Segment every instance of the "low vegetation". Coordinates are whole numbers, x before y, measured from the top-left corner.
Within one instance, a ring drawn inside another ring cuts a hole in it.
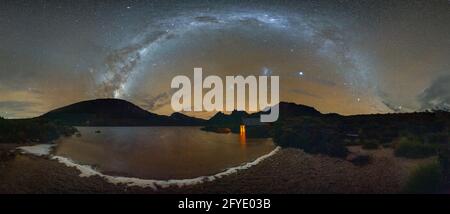
[[[0,118],[0,143],[46,143],[56,139],[62,136],[70,136],[77,132],[76,128],[59,124],[53,121],[41,119],[6,119]]]
[[[433,144],[430,144],[422,142],[419,138],[407,137],[401,137],[395,141],[394,144],[394,151],[395,155],[399,157],[414,158],[424,158],[432,156],[437,154],[437,146]]]
[[[406,185],[404,191],[407,193],[436,193],[443,190],[442,189],[443,182],[442,178],[443,178],[441,169],[439,164],[436,160],[435,162],[429,164],[423,165],[418,166],[413,172]]]
[[[447,193],[450,188],[450,143],[445,143],[447,144],[440,145],[438,149],[438,156],[437,160],[425,165],[421,165],[416,168],[412,173],[404,189],[405,193]]]
[[[336,157],[347,157],[348,151],[340,135],[332,125],[328,124],[324,121],[314,117],[302,117],[300,118],[296,118],[292,120],[287,120],[276,124],[274,131],[274,142],[278,145],[284,147],[290,147],[303,149],[306,152],[315,154],[317,153],[324,154]]]

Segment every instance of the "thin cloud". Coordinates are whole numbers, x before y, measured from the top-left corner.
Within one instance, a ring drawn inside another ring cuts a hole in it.
[[[450,111],[450,75],[447,74],[436,79],[418,96],[418,100],[421,105],[421,110],[430,110],[428,109],[437,110],[443,110]]]

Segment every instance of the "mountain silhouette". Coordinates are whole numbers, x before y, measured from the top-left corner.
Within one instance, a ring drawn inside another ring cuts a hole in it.
[[[53,110],[39,117],[40,118],[54,120],[66,125],[77,126],[201,126],[205,125],[216,126],[235,126],[240,124],[244,118],[254,118],[259,117],[262,112],[259,112],[250,114],[244,111],[239,111],[235,110],[229,114],[225,114],[220,111],[208,120],[188,116],[182,113],[176,112],[169,116],[156,114],[145,110],[130,102],[125,100],[108,98],[110,99],[101,99],[89,100],[76,103]],[[308,106],[285,102],[279,102],[280,112],[280,118],[302,116],[319,116],[323,114],[313,108]]]
[[[276,105],[274,105],[279,107],[279,118],[281,119],[290,117],[305,116],[320,116],[323,114],[314,108],[309,106],[299,104],[288,102],[280,102],[280,103]],[[258,117],[262,114],[267,114],[271,111],[269,110],[264,110],[259,112],[251,114],[250,117]]]
[[[231,125],[235,124],[239,125],[242,121],[242,119],[249,116],[249,114],[248,113],[244,111],[239,111],[235,110],[230,114],[226,114],[222,112],[219,112],[217,113],[207,121],[208,125]]]
[[[206,120],[191,117],[179,113],[175,113],[170,116],[160,115],[149,112],[127,101],[118,99],[97,99],[93,100],[83,101],[53,110],[39,117],[42,118],[55,120],[67,125],[76,126],[175,126],[180,125],[187,126],[202,125]]]
[[[219,112],[209,119],[207,123],[209,125],[221,126],[228,125],[234,125],[234,126],[238,125],[248,118],[254,118],[259,119],[261,114],[268,114],[270,110],[266,110],[250,114],[244,111],[233,110],[231,114],[226,114],[222,112]],[[279,117],[280,119],[292,117],[307,116],[321,116],[322,114],[314,108],[304,105],[286,102],[281,102],[278,104],[279,108]]]

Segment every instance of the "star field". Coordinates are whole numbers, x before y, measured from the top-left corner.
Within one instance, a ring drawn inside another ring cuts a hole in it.
[[[133,102],[150,111],[163,114],[170,114],[171,79],[178,74],[192,76],[194,67],[203,67],[204,75],[280,75],[280,99],[312,106],[323,112],[334,112],[345,114],[378,113],[450,108],[450,65],[448,60],[450,55],[450,7],[448,1],[222,1],[83,1],[1,1],[0,18],[0,115],[9,118],[37,116],[51,109],[83,100],[104,97],[122,98]],[[207,117],[212,113],[200,113],[196,116]]]

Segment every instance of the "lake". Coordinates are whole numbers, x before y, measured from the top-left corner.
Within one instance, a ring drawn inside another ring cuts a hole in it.
[[[271,139],[248,139],[243,135],[230,133],[222,134],[202,131],[199,127],[76,127],[82,135],[60,139],[53,154],[67,157],[80,164],[90,165],[104,174],[152,179],[182,179],[215,174],[228,168],[252,161],[263,155],[272,151],[275,147]]]

